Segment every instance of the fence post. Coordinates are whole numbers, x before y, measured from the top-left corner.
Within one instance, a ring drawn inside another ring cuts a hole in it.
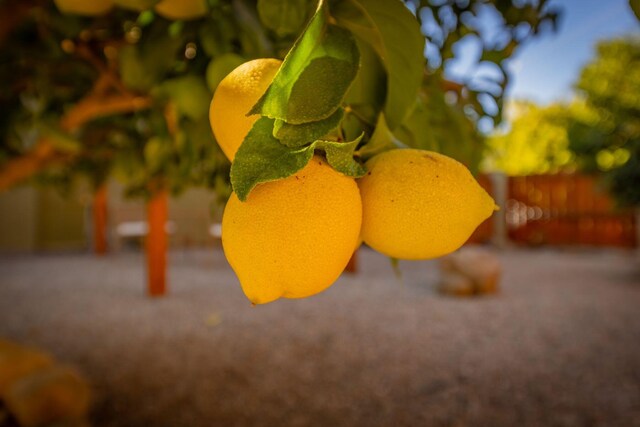
[[[503,173],[491,173],[489,176],[492,183],[493,193],[492,195],[496,203],[501,209],[493,214],[493,235],[491,240],[494,245],[499,248],[505,248],[508,244],[508,238],[506,218],[507,211],[508,191],[508,177]]]

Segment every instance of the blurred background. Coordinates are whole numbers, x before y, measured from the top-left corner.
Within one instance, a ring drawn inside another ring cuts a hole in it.
[[[363,246],[337,284],[316,297],[251,308],[220,249],[220,220],[229,189],[229,164],[211,134],[207,109],[218,82],[237,65],[257,57],[284,57],[316,7],[306,0],[113,0],[86,2],[71,0],[0,0],[0,379],[0,426],[37,425],[406,426],[640,426],[640,2],[633,0],[496,0],[406,1],[426,39],[424,78],[412,112],[392,133],[409,146],[442,152],[465,163],[502,209],[480,226],[462,250],[441,260],[393,263]]]

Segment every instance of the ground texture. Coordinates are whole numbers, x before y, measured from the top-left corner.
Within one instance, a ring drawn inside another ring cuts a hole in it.
[[[170,296],[150,301],[143,293],[143,260],[139,254],[118,254],[99,259],[86,255],[0,257],[0,336],[51,351],[60,361],[76,366],[91,383],[95,393],[91,422],[99,426],[640,426],[640,268],[637,254],[617,252],[510,251],[498,253],[505,269],[501,295],[472,299],[458,299],[436,295],[437,268],[434,262],[401,263],[402,281],[396,280],[387,259],[367,250],[361,251],[359,274],[343,276],[331,289],[311,299],[279,301],[265,306],[251,307],[220,251],[171,253]]]

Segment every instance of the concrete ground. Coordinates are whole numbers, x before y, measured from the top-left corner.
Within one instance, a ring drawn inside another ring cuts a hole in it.
[[[86,254],[0,257],[0,336],[51,351],[61,361],[78,367],[96,391],[91,421],[99,426],[640,426],[640,263],[637,254],[612,251],[515,250],[499,253],[505,270],[501,295],[471,299],[458,299],[436,295],[437,268],[435,262],[401,262],[402,281],[396,279],[387,259],[369,250],[361,250],[359,274],[345,275],[328,291],[306,300],[285,300],[258,307],[250,306],[219,250],[171,253],[170,296],[150,301],[143,293],[144,273],[142,256],[130,253],[98,258]]]

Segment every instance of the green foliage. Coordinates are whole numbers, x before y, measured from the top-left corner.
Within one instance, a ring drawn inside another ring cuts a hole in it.
[[[335,169],[342,174],[356,178],[361,177],[366,173],[366,169],[358,162],[353,159],[354,153],[363,136],[361,135],[352,141],[344,142],[339,142],[327,140],[317,140],[314,144],[314,149],[320,149],[325,151],[328,163]]]
[[[484,165],[487,170],[500,170],[512,175],[522,175],[576,170],[601,175],[620,204],[628,206],[640,206],[640,39],[636,38],[607,40],[599,43],[595,58],[584,67],[576,83],[578,94],[575,100],[567,104],[555,104],[545,107],[522,102],[514,104],[514,117],[509,131],[492,136],[489,141],[489,152]]]
[[[560,11],[547,0],[514,1],[506,0],[453,0],[449,1],[416,0],[410,1],[417,9],[417,16],[426,32],[427,43],[432,48],[427,50],[428,67],[433,74],[439,75],[446,71],[446,66],[449,60],[455,58],[458,45],[462,42],[474,41],[482,50],[476,68],[486,72],[454,77],[463,86],[463,90],[456,91],[457,98],[456,103],[473,122],[483,118],[498,125],[501,121],[505,89],[509,83],[508,62],[518,49],[547,28],[556,29]]]
[[[490,115],[499,121],[503,90],[508,80],[503,66],[519,45],[538,33],[545,22],[555,22],[555,13],[543,0],[531,2],[469,0],[448,2],[383,0],[257,0],[209,0],[209,14],[188,24],[159,17],[152,10],[158,0],[119,0],[107,15],[94,18],[63,15],[50,3],[27,0],[29,8],[0,52],[0,76],[10,89],[0,93],[0,107],[12,113],[0,117],[0,163],[28,152],[43,135],[52,138],[57,153],[64,154],[64,166],[56,169],[61,174],[86,176],[96,187],[111,174],[124,181],[128,195],[143,195],[159,185],[177,192],[194,185],[205,185],[224,195],[229,194],[228,177],[242,199],[256,184],[289,176],[304,166],[315,152],[323,152],[334,169],[352,177],[364,173],[361,163],[376,152],[403,145],[436,150],[457,158],[474,167],[483,143],[475,125],[480,118]],[[208,122],[208,106],[213,92],[224,76],[243,61],[258,57],[286,58],[270,89],[251,111],[262,115],[239,149],[232,168],[215,143]],[[452,56],[456,43],[469,35],[483,39],[482,63],[494,63],[502,70],[500,79],[477,88],[472,81],[451,84],[444,78],[444,61]],[[70,133],[56,124],[79,101],[89,98],[107,82],[110,87],[102,95],[123,94],[148,101],[148,107],[97,117]],[[486,7],[495,11],[500,18],[498,27],[509,36],[499,43],[486,41],[475,17]],[[420,27],[430,15],[441,32],[440,37],[427,33],[429,45],[438,47],[440,63],[431,59],[425,68],[425,40]],[[490,114],[480,100],[484,93],[499,106]],[[5,1],[1,10],[11,17],[14,6]],[[72,182],[71,177],[56,182]]]
[[[288,123],[282,120],[275,120],[273,135],[283,144],[290,147],[297,147],[305,145],[309,142],[317,140],[322,137],[327,135],[336,129],[341,122],[344,116],[344,109],[338,108],[333,114],[325,119],[296,125]]]
[[[166,80],[158,85],[152,94],[157,98],[165,98],[172,101],[180,115],[195,121],[199,121],[206,118],[211,99],[211,94],[202,78],[195,75],[187,75],[180,77]]]
[[[558,104],[542,107],[526,102],[514,102],[510,107],[512,118],[509,131],[496,134],[488,139],[488,152],[483,165],[484,169],[488,171],[501,171],[512,176],[551,173],[562,171],[575,170],[575,157],[570,148],[567,127],[573,114],[577,114],[577,109],[584,108],[582,104],[575,103],[570,105]]]
[[[637,19],[640,20],[640,0],[629,0],[629,5]]]
[[[265,94],[252,109],[250,114],[258,114],[284,121],[291,124],[301,124],[325,119],[335,112],[357,72],[359,64],[359,53],[350,33],[327,22],[327,10],[322,6],[316,13],[305,31],[292,48]]]
[[[400,1],[368,0],[348,0],[346,1],[336,1],[333,10],[338,23],[351,31],[361,40],[370,45],[380,59],[386,71],[386,98],[384,110],[387,123],[392,131],[403,121],[419,92],[425,65],[423,55],[425,42],[415,18]]]
[[[602,41],[597,47],[596,57],[583,69],[576,85],[577,90],[584,96],[589,107],[597,114],[598,120],[590,128],[590,132],[584,132],[585,126],[580,126],[580,122],[574,126],[574,133],[581,130],[583,138],[572,138],[572,148],[583,160],[587,165],[592,164],[594,157],[613,193],[622,205],[640,206],[640,116],[640,37]]]
[[[359,37],[360,45],[368,43],[368,61],[386,66],[384,71],[366,75],[358,81],[361,94],[367,91],[377,92],[387,81],[384,106],[377,102],[371,116],[390,115],[396,125],[406,116],[418,93],[424,67],[422,55],[424,41],[416,20],[401,2],[363,1],[321,3],[305,31],[295,43],[269,88],[250,113],[277,119],[268,146],[277,143],[284,146],[271,149],[255,148],[266,142],[260,141],[250,132],[235,157],[231,179],[233,188],[243,201],[251,188],[261,182],[290,176],[307,163],[314,148],[324,150],[328,161],[336,170],[351,176],[362,176],[364,168],[354,160],[353,154],[361,140],[366,139],[363,127],[350,130],[355,139],[349,143],[320,139],[335,129],[342,118],[341,106],[349,88],[359,72],[369,73],[359,65],[360,51],[352,33]],[[252,171],[257,158],[264,167],[260,172]],[[277,169],[279,173],[272,173],[266,166]],[[333,137],[342,140],[342,131]],[[397,28],[406,30],[400,36]],[[332,19],[343,27],[331,24]],[[372,74],[383,79],[371,79]],[[294,156],[298,161],[292,162]]]
[[[275,120],[267,117],[263,117],[257,120],[237,152],[231,168],[231,180],[234,190],[240,200],[245,201],[250,191],[258,184],[285,178],[292,175],[304,167],[312,159],[314,146],[309,145],[305,147],[289,147],[282,144],[273,136],[273,128]]]
[[[260,19],[268,29],[273,30],[279,37],[298,34],[307,20],[307,0],[258,0],[257,8]]]
[[[253,188],[258,184],[278,180],[291,176],[306,166],[313,156],[315,150],[321,150],[325,151],[328,163],[336,170],[348,176],[359,177],[365,174],[365,169],[353,159],[354,152],[362,137],[346,143],[326,140],[317,140],[308,145],[301,147],[290,147],[283,144],[273,136],[274,120],[263,116],[254,125],[236,153],[236,160],[240,157],[241,161],[234,161],[231,167],[231,180],[234,190],[241,201],[245,201]]]

